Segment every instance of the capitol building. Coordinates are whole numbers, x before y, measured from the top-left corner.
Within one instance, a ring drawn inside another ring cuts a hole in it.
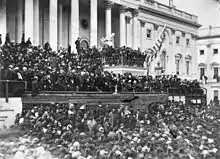
[[[197,16],[191,14],[180,10],[173,5],[173,1],[171,0],[168,6],[153,0],[0,0],[0,31],[4,43],[6,33],[10,33],[11,40],[19,43],[24,32],[26,41],[29,37],[33,45],[42,45],[49,42],[54,51],[61,47],[66,48],[70,45],[75,49],[75,42],[78,37],[80,38],[80,43],[82,47],[93,47],[91,46],[101,47],[102,43],[100,39],[111,36],[113,32],[115,35],[113,41],[115,47],[126,46],[144,51],[153,46],[157,38],[164,26],[166,26],[166,38],[158,54],[159,55],[152,63],[150,67],[150,74],[155,74],[157,67],[161,67],[164,74],[177,74],[184,78],[193,78],[197,76],[197,70],[196,41],[198,30],[201,26],[198,22]]]

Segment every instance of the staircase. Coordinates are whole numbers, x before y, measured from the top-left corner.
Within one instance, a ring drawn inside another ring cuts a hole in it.
[[[22,105],[21,98],[9,98],[8,104],[5,99],[6,98],[0,98],[0,129],[4,128],[5,127],[9,127],[13,125],[17,114],[20,113],[21,113],[22,109]]]

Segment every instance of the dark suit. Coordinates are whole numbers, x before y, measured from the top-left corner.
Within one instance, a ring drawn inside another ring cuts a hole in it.
[[[37,96],[39,93],[39,87],[37,79],[36,79],[32,81],[32,96]]]

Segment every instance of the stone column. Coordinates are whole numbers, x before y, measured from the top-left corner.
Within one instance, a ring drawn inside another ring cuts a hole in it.
[[[17,7],[16,14],[17,12],[16,27],[16,42],[19,43],[21,42],[21,40],[23,32],[23,0],[17,0]]]
[[[169,7],[173,7],[173,0],[169,0]]]
[[[130,16],[126,16],[126,46],[131,47],[132,47],[132,41],[131,36],[132,38],[131,25],[131,17]]]
[[[57,32],[58,34],[57,27],[57,16],[58,4],[58,0],[49,0],[49,42],[52,49],[52,50],[56,51],[54,50],[57,50],[57,36],[58,38]]]
[[[1,39],[2,37],[2,44],[6,43],[5,42],[5,38],[7,30],[6,14],[6,0],[0,0],[0,34],[2,35]]]
[[[193,49],[191,56],[192,54],[192,65],[191,63],[192,68],[190,72],[191,72],[191,76],[194,78],[198,77],[199,72],[198,74],[197,70],[198,60],[198,56],[196,56],[197,49],[196,48],[196,44],[197,36],[195,35],[191,35],[191,43],[192,51]],[[207,67],[211,67],[209,66],[211,65],[207,66]]]
[[[25,41],[28,40],[29,37],[30,39],[33,44],[34,32],[34,19],[33,21],[34,17],[34,0],[25,0],[25,23],[24,21],[25,25]]]
[[[69,32],[70,30],[69,37],[69,42],[72,47],[72,49],[75,53],[77,52],[76,49],[75,42],[79,36],[79,0],[71,0],[70,4],[71,8],[70,15],[70,25]]]
[[[58,44],[59,42],[59,47],[62,47],[62,43],[63,39],[62,41],[63,31],[63,26],[62,28],[63,24],[63,8],[62,4],[59,4],[59,29],[58,27],[59,33],[59,37]]]
[[[90,32],[90,45],[91,47],[96,46],[97,48],[98,29],[98,21],[97,23],[98,17],[98,1],[96,0],[90,0],[90,23],[91,27]]]
[[[126,7],[124,6],[120,6],[120,45],[121,47],[126,45],[126,28],[125,30],[126,26],[125,13],[125,11]]]
[[[138,14],[138,10],[134,10],[132,13],[133,19],[133,24],[132,22],[133,26],[133,29],[132,27],[133,31],[132,30],[133,34],[132,47],[134,49],[137,49],[137,31],[138,33],[137,27],[138,19],[137,18]]]
[[[111,1],[107,0],[105,2],[105,15],[106,17],[105,18],[106,22],[105,20],[105,25],[106,37],[107,37],[111,36],[112,32],[111,26],[112,28],[111,17],[111,9],[113,5],[113,3]]]
[[[34,40],[33,38],[34,45],[39,45],[40,41],[40,35],[39,30],[40,32],[39,27],[40,29],[39,13],[39,8],[40,10],[39,5],[39,0],[34,0]]]
[[[140,35],[141,39],[140,37],[140,43],[141,49],[143,52],[145,48],[146,49],[145,47],[144,49],[145,41],[146,34],[145,29],[145,22],[141,20],[140,22],[141,26],[141,30]]]
[[[185,59],[187,51],[186,48],[186,41],[185,32],[182,32],[181,35],[182,35],[181,38],[181,50],[183,54],[184,58],[183,56],[182,61],[181,67],[182,66],[181,70],[182,74],[180,75],[183,75],[185,78],[186,74],[186,60]]]
[[[174,60],[176,60],[175,56],[176,52],[176,30],[172,28],[171,29],[172,43],[171,49],[172,48],[171,52],[172,54],[170,56],[170,63],[169,61],[170,73],[172,74],[176,74],[176,61]]]
[[[154,41],[156,41],[158,37],[159,33],[158,34],[159,25],[155,24],[154,25]]]

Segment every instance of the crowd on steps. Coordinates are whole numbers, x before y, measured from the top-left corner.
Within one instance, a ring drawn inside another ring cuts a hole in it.
[[[87,103],[79,104],[72,103],[64,104],[52,103],[48,104],[28,104],[23,107],[22,113],[17,115],[14,128],[24,131],[25,135],[12,141],[0,141],[0,158],[4,158],[8,155],[14,156],[15,159],[35,159],[46,159],[55,157],[58,159],[207,159],[220,158],[220,143],[219,134],[220,114],[219,107],[212,103],[203,106],[187,104],[180,102],[168,101],[164,103],[152,103],[151,105],[141,108],[137,108],[129,104],[115,105],[91,104]],[[67,49],[61,49],[56,52],[52,51],[48,42],[43,46],[32,46],[30,40],[17,44],[10,41],[9,35],[7,35],[6,43],[0,48],[1,60],[1,79],[6,80],[27,81],[27,90],[31,90],[34,97],[41,91],[88,91],[111,92],[117,91],[122,92],[165,92],[172,88],[182,90],[185,94],[200,87],[198,80],[189,81],[184,79],[180,79],[177,75],[168,75],[158,76],[154,78],[150,76],[136,76],[129,73],[122,75],[115,74],[111,72],[104,71],[104,65],[109,65],[113,66],[124,64],[130,66],[144,67],[145,55],[138,50],[133,50],[124,47],[120,48],[114,48],[108,47],[104,48],[100,51],[95,48],[86,48],[88,49],[77,48],[78,54],[73,54],[70,47]],[[16,88],[9,85],[9,91]],[[122,62],[120,57],[123,57]]]
[[[29,140],[34,140],[35,145],[41,146],[59,159],[201,159],[205,158],[212,159],[220,157],[219,146],[220,146],[219,133],[219,126],[220,122],[219,113],[219,108],[212,103],[205,107],[201,108],[194,106],[188,105],[178,102],[169,101],[165,103],[153,103],[147,108],[137,109],[129,105],[119,105],[115,106],[111,105],[82,105],[70,103],[68,104],[58,104],[54,103],[48,104],[37,104],[25,106],[23,112],[17,116],[15,125],[20,128],[27,131],[26,136]],[[28,157],[24,150],[16,150],[22,153]],[[21,145],[28,147],[30,141]],[[28,155],[33,155],[33,152]]]
[[[81,49],[78,54],[74,54],[70,49],[60,49],[57,53],[51,50],[49,43],[47,43],[43,46],[32,46],[30,41],[19,43],[8,42],[0,48],[1,60],[3,64],[1,67],[1,80],[18,80],[27,82],[27,90],[32,91],[34,96],[38,94],[41,91],[88,91],[111,92],[117,91],[122,92],[167,92],[169,88],[181,89],[185,92],[196,88],[200,88],[199,83],[197,80],[190,81],[185,79],[181,79],[176,75],[165,75],[154,78],[151,76],[138,76],[127,73],[123,75],[116,74],[112,72],[104,71],[103,67],[105,64],[106,60],[113,58],[110,65],[118,65],[114,61],[114,59],[123,55],[125,61],[134,60],[143,64],[145,60],[145,55],[139,51],[124,47],[118,48],[106,47],[99,51],[95,48]],[[15,86],[9,86],[9,91]],[[138,66],[141,64],[134,64]]]

